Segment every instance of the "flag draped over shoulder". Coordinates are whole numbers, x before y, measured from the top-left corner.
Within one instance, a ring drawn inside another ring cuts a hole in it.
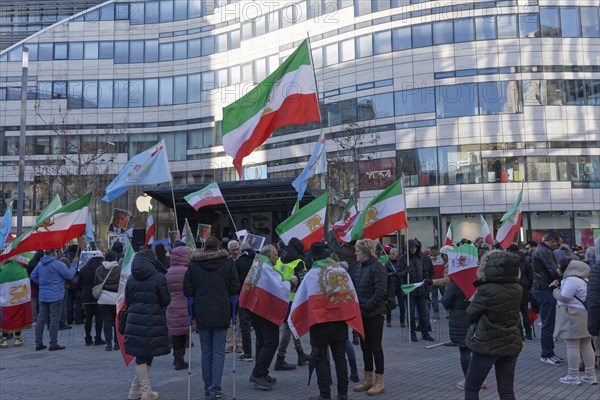
[[[458,286],[468,300],[472,298],[476,291],[476,287],[472,284],[477,278],[476,274],[478,266],[478,251],[477,247],[471,244],[463,244],[455,249],[448,251],[448,275]]]
[[[316,83],[308,44],[308,40],[304,40],[296,50],[270,75],[244,96],[223,109],[223,119],[222,126],[224,150],[233,158],[233,164],[241,178],[243,158],[250,154],[259,146],[264,143],[274,130],[287,125],[302,124],[314,121],[320,122],[320,113],[318,105]]]
[[[283,280],[282,274],[274,269],[268,258],[258,253],[255,258],[251,268],[244,281],[239,299],[240,306],[245,308],[277,325],[281,325],[285,319],[287,313],[290,294],[290,283]]]
[[[2,323],[0,329],[3,333],[17,332],[31,327],[32,321],[31,294],[30,282],[26,268],[15,261],[11,261],[4,264],[0,270],[0,306],[2,310]]]
[[[324,233],[325,223],[325,216],[327,204],[327,193],[324,193],[316,199],[300,209],[285,220],[279,225],[275,229],[283,242],[287,245],[291,238],[295,237],[302,241],[307,251],[312,243],[322,241]]]
[[[4,215],[0,221],[0,250],[4,249],[5,243],[10,233],[12,226],[12,208],[13,202],[11,201]]]
[[[149,149],[134,156],[127,163],[121,170],[117,176],[105,189],[106,193],[102,200],[106,202],[112,201],[126,192],[130,186],[157,184],[173,180],[172,179],[168,164],[168,160],[166,146],[164,140],[161,141]]]
[[[452,222],[450,222],[446,235],[444,243],[444,245],[454,245],[453,241],[454,239],[454,235],[453,231],[454,231]]]
[[[523,189],[521,189],[515,202],[509,210],[502,216],[501,220],[502,224],[496,234],[496,239],[505,250],[514,242],[516,234],[518,233],[521,227],[522,217],[521,207],[522,201]]]
[[[197,211],[202,207],[212,205],[220,204],[224,204],[225,202],[224,198],[217,183],[215,182],[208,185],[202,189],[184,196],[184,199]]]
[[[292,182],[292,184],[298,193],[298,202],[302,200],[309,181],[314,175],[325,173],[327,169],[326,149],[325,145],[326,141],[324,132],[321,128],[321,133],[317,142],[317,144],[310,158],[305,167],[298,177]]]
[[[480,213],[480,223],[482,231],[482,236],[483,236],[486,243],[492,246],[494,244],[494,240],[487,222],[484,217]]]
[[[156,230],[156,226],[152,215],[151,208],[149,208],[148,212],[148,216],[146,224],[145,242],[145,246],[151,245],[154,241],[154,235]]]
[[[119,317],[122,310],[126,309],[125,298],[125,289],[127,281],[131,273],[131,266],[135,253],[129,239],[127,239],[125,246],[120,279],[118,290],[118,297],[115,323],[117,335],[116,339],[119,343],[121,354],[127,367],[135,357],[126,353],[124,342],[124,335],[121,334],[119,329],[120,321]]]
[[[354,198],[351,196],[348,202],[342,213],[342,219],[333,224],[333,228],[337,239],[340,243],[342,241],[342,237],[352,226],[358,215],[358,212],[355,203]]]
[[[86,229],[88,215],[89,213],[88,208],[91,197],[91,193],[54,211],[37,223],[14,241],[8,245],[0,255],[0,261],[18,254],[29,251],[55,249],[60,248],[67,242],[72,239],[82,236]]]
[[[347,271],[340,267],[331,259],[327,258],[315,262],[310,270],[304,277],[297,291],[292,305],[288,322],[290,328],[296,339],[308,333],[311,326],[320,323],[340,321],[346,322],[351,328],[364,337],[364,331],[358,298],[350,276]]]

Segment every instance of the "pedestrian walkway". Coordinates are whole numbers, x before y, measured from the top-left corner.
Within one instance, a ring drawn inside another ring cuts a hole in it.
[[[125,399],[134,373],[133,365],[125,367],[119,351],[105,351],[104,346],[85,347],[83,336],[83,325],[76,325],[73,330],[59,331],[59,343],[66,346],[65,350],[56,352],[42,351],[36,353],[32,329],[24,332],[25,345],[19,348],[11,347],[0,350],[0,400],[62,400]],[[397,315],[391,328],[384,328],[385,372],[386,393],[378,399],[422,400],[427,399],[460,400],[465,394],[454,386],[462,378],[459,362],[459,353],[456,347],[439,346],[428,349],[424,347],[447,340],[447,320],[443,314],[441,320],[433,323],[435,343],[424,342],[410,343],[407,328],[399,328]],[[526,342],[517,365],[515,385],[517,398],[531,400],[599,400],[599,386],[586,385],[577,386],[560,384],[558,378],[567,374],[567,367],[544,365],[539,361],[540,345],[538,340]],[[236,361],[235,386],[236,398],[242,400],[266,400],[305,399],[318,393],[315,374],[307,387],[308,367],[298,367],[295,371],[270,372],[278,381],[271,392],[255,390],[248,381],[254,363]],[[172,356],[156,357],[151,370],[152,388],[159,392],[162,400],[187,400],[188,371],[173,371]],[[194,335],[195,346],[192,350],[192,399],[203,399],[200,361],[199,339]],[[232,399],[234,391],[232,367],[232,354],[227,354],[223,388],[228,399]],[[481,391],[481,399],[497,399],[495,377],[492,372],[488,379],[490,389]],[[365,393],[353,393],[351,381],[350,399],[370,399]],[[566,355],[564,343],[558,341],[556,352],[562,356]],[[287,362],[296,361],[296,353],[290,345]],[[361,347],[355,346],[360,371],[362,363]],[[304,350],[309,351],[308,337],[303,337]]]

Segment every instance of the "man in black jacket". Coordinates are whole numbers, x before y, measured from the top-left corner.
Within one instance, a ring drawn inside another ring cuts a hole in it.
[[[239,280],[233,261],[227,251],[220,248],[220,242],[216,237],[210,236],[205,243],[204,251],[194,251],[191,256],[191,261],[184,279],[184,293],[187,298],[194,297],[193,312],[199,333],[202,355],[202,374],[204,383],[205,398],[218,399],[224,398],[221,392],[221,381],[224,365],[227,331],[231,318],[231,308],[230,297],[239,293]]]
[[[244,243],[240,246],[238,242],[232,239],[228,244],[228,248],[234,260],[240,282],[240,293],[244,281],[251,267],[256,254],[248,243]],[[242,307],[239,307],[239,319],[243,353],[238,358],[239,360],[249,362],[253,361],[252,353],[251,334],[251,317],[248,310]],[[235,257],[231,247],[235,247],[237,243],[239,256]]]
[[[554,354],[554,343],[553,336],[555,320],[556,306],[556,301],[549,286],[553,281],[559,278],[557,271],[557,265],[553,251],[559,248],[563,242],[563,237],[558,231],[550,231],[544,237],[533,257],[534,291],[534,295],[539,305],[542,325],[541,336],[541,362],[552,365],[561,365],[562,360]]]

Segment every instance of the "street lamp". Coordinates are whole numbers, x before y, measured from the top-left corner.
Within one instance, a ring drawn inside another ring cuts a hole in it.
[[[17,215],[17,237],[21,236],[23,228],[23,212],[24,190],[25,166],[26,129],[27,109],[27,94],[28,68],[29,56],[27,47],[23,47],[22,56],[21,98],[20,121],[19,154],[19,165],[18,188]]]

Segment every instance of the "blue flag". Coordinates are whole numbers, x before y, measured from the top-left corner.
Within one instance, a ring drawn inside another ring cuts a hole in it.
[[[5,214],[0,222],[0,250],[4,249],[4,246],[10,232],[12,225],[12,205],[13,203],[12,200],[7,209]]]
[[[92,218],[90,213],[88,213],[88,219],[86,227],[86,233],[85,231],[86,240],[89,246],[90,243],[95,242],[95,237],[93,231]]]
[[[168,164],[168,159],[164,140],[161,140],[159,143],[147,150],[131,158],[118,175],[106,188],[106,194],[102,200],[108,202],[113,200],[127,192],[129,186],[157,184],[173,180],[172,179]]]
[[[292,183],[292,184],[298,193],[298,201],[302,200],[303,197],[308,184],[308,180],[315,175],[323,173],[327,171],[327,165],[325,141],[325,136],[322,129],[318,142],[307,164],[301,173]]]

